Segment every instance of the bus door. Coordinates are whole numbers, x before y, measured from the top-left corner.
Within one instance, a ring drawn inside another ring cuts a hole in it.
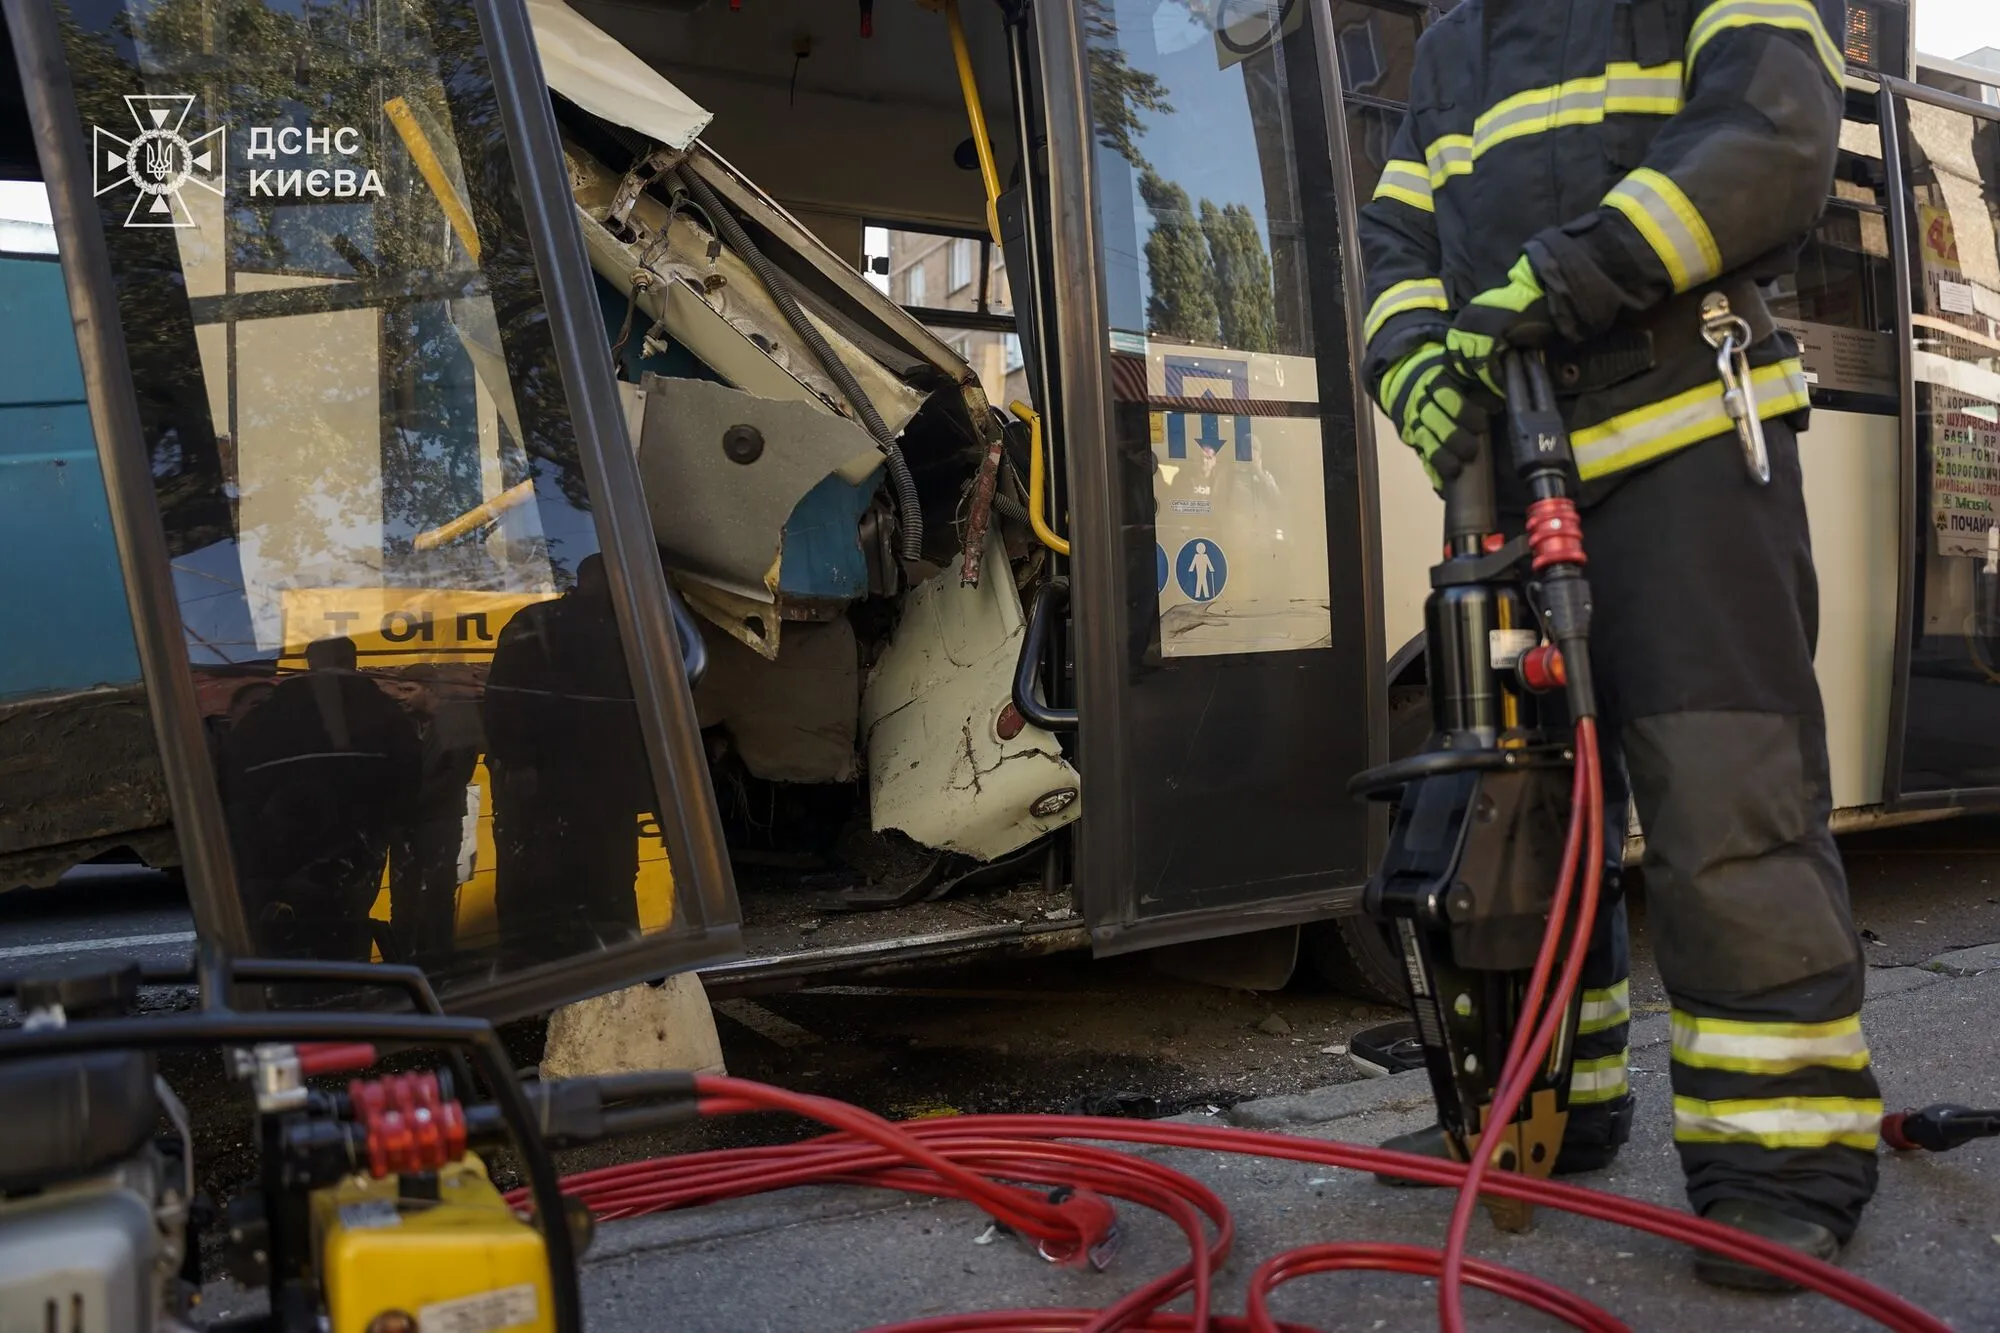
[[[1896,234],[1896,271],[1906,352],[1903,362],[1902,531],[1894,684],[1884,786],[1884,801],[1905,807],[1991,805],[2000,795],[2000,240],[1996,240],[1996,200],[2000,200],[2000,108],[1985,88],[1951,91],[1885,79],[1883,98],[1891,171],[1900,195],[1890,213]]]
[[[1344,788],[1383,748],[1383,653],[1372,530],[1372,462],[1351,363],[1359,284],[1349,134],[1338,84],[1407,70],[1419,23],[1415,6],[1258,0],[1201,7],[1161,0],[1087,0],[1037,10],[1055,198],[1051,270],[1089,279],[1059,283],[1051,323],[1067,463],[1078,740],[1089,808],[1077,827],[1076,879],[1100,954],[1260,929],[1355,910],[1368,870],[1368,813]]]
[[[239,0],[6,0],[6,16],[51,203],[130,603],[200,932],[238,954],[421,964],[454,1010],[514,1016],[737,953],[736,904],[662,572],[618,403],[528,16],[519,0]]]

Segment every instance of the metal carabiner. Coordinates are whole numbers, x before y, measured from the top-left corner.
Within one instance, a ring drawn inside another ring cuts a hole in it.
[[[1755,388],[1747,353],[1752,331],[1746,320],[1732,312],[1727,297],[1718,291],[1707,295],[1701,306],[1703,338],[1717,351],[1717,371],[1723,387],[1723,406],[1734,425],[1742,445],[1746,467],[1755,483],[1762,485],[1769,483],[1770,471],[1766,442],[1755,398]]]

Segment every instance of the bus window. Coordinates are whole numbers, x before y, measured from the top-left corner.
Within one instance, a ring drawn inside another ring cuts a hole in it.
[[[1885,174],[1874,97],[1852,96],[1844,125],[1834,187],[1825,215],[1800,251],[1796,271],[1777,280],[1771,306],[1775,319],[1798,339],[1815,406],[1893,415],[1898,411],[1894,288],[1884,190]]]
[[[2000,197],[2000,120],[1956,106],[1935,105],[1913,93],[1897,101],[1908,191],[1914,401],[1914,520],[1905,528],[1915,543],[1905,639],[1908,661],[1899,772],[1888,775],[1903,796],[2000,786],[2000,608],[2000,320],[2000,243],[1993,210]]]
[[[1008,277],[1001,250],[985,236],[869,224],[864,231],[865,267],[872,284],[899,302],[964,359],[978,377],[989,403],[1001,407],[1029,398],[1028,378],[1019,340]]]

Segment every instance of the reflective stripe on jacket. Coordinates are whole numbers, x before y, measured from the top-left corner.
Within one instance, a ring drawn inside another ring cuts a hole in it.
[[[1700,336],[1701,296],[1722,288],[1759,337],[1752,350],[1761,416],[1787,416],[1807,407],[1805,379],[1791,337],[1775,330],[1754,284],[1790,271],[1832,188],[1843,100],[1844,61],[1827,23],[1839,0],[1464,0],[1421,38],[1409,103],[1373,199],[1361,211],[1360,241],[1368,272],[1365,379],[1376,394],[1387,368],[1418,344],[1442,339],[1454,309],[1497,284],[1525,250],[1546,288],[1561,343],[1551,351],[1583,478],[1603,477],[1728,430],[1712,350]]]

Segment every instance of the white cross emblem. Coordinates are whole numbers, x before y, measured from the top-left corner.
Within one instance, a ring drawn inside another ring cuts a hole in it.
[[[128,227],[192,227],[197,225],[180,193],[189,183],[222,196],[226,169],[225,128],[219,128],[190,139],[183,132],[195,100],[192,95],[126,95],[124,99],[139,133],[128,139],[93,125],[96,196],[129,184],[138,191],[124,224]]]

